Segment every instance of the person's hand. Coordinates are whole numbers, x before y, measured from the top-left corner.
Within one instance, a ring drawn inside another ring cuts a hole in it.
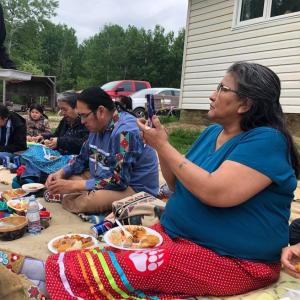
[[[168,136],[167,131],[164,127],[160,122],[158,117],[157,116],[153,116],[152,121],[154,128],[149,127],[145,119],[137,119],[137,124],[139,128],[142,132],[142,136],[145,143],[149,145],[158,151],[166,144],[168,143]]]
[[[69,180],[65,179],[59,179],[57,180],[52,180],[48,185],[48,191],[53,194],[65,194],[72,193],[77,191],[76,181]]]
[[[284,248],[282,251],[281,258],[281,262],[286,272],[293,276],[293,277],[300,278],[300,273],[296,271],[296,270],[295,266],[296,262],[300,263],[300,243],[298,243],[298,244]]]
[[[60,170],[56,172],[49,175],[47,179],[45,184],[48,189],[50,185],[52,182],[53,184],[53,182],[64,178],[64,175],[62,170]]]
[[[52,149],[56,149],[57,147],[57,138],[50,138],[50,140],[45,140],[44,143],[46,146]]]
[[[40,142],[43,140],[43,136],[39,135],[39,136],[32,137],[32,141],[37,142],[35,143]]]
[[[85,190],[85,186],[86,182],[85,180],[71,180],[63,179],[59,179],[57,180],[51,181],[48,186],[48,189],[50,193],[55,194],[66,194],[70,193],[79,192]]]
[[[32,142],[33,138],[34,137],[28,136],[27,136],[26,140],[27,138],[27,142]]]

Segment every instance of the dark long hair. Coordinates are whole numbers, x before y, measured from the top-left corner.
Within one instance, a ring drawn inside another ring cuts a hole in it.
[[[84,90],[78,95],[77,100],[78,101],[85,103],[88,107],[88,108],[94,112],[96,112],[99,106],[103,106],[110,111],[114,111],[115,107],[114,103],[110,96],[102,89],[99,87],[90,87]]]
[[[251,102],[251,108],[245,113],[243,115],[241,123],[241,128],[244,132],[254,128],[263,126],[267,126],[275,128],[284,134],[287,140],[292,166],[298,179],[300,170],[299,159],[299,154],[290,133],[287,128],[285,119],[280,102],[281,85],[279,77],[270,69],[259,64],[244,62],[236,62],[226,71],[234,77],[237,83],[237,90],[240,97]]]
[[[34,109],[38,111],[44,118],[48,119],[48,116],[44,113],[44,109],[42,105],[38,103],[32,103],[29,108],[29,112],[30,114],[33,109]]]

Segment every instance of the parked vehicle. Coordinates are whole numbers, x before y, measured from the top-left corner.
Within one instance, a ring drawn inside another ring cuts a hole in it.
[[[148,94],[154,94],[155,106],[156,110],[166,109],[170,110],[174,108],[178,108],[179,103],[180,89],[172,88],[148,88],[135,93],[130,96],[132,100],[132,105],[133,113],[138,117],[145,117],[145,110],[146,100],[145,96]]]
[[[146,81],[128,80],[122,80],[118,81],[115,81],[109,82],[103,85],[101,88],[107,92],[113,99],[118,96],[122,95],[127,96],[129,96],[134,93],[143,89],[151,88],[151,87],[150,83]]]
[[[7,106],[9,110],[16,112],[26,112],[27,108],[27,105],[26,105],[15,103],[12,101],[6,101],[6,106]]]

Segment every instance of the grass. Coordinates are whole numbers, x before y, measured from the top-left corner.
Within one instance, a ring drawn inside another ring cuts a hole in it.
[[[200,134],[200,130],[193,129],[179,128],[175,128],[170,131],[169,138],[170,142],[179,152],[183,154],[187,153],[187,152],[191,146]]]

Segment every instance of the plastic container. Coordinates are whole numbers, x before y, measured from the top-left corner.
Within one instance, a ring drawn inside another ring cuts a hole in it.
[[[41,231],[40,215],[39,210],[39,206],[37,201],[34,195],[32,195],[31,197],[30,195],[26,216],[28,220],[28,232],[31,234],[35,235],[40,233]]]
[[[48,211],[41,211],[39,212],[40,216],[40,222],[42,229],[45,229],[49,227],[50,225],[50,218],[51,220],[50,212]]]
[[[5,168],[9,168],[8,167],[10,163],[10,157],[9,156],[5,156],[3,159],[2,164]]]

